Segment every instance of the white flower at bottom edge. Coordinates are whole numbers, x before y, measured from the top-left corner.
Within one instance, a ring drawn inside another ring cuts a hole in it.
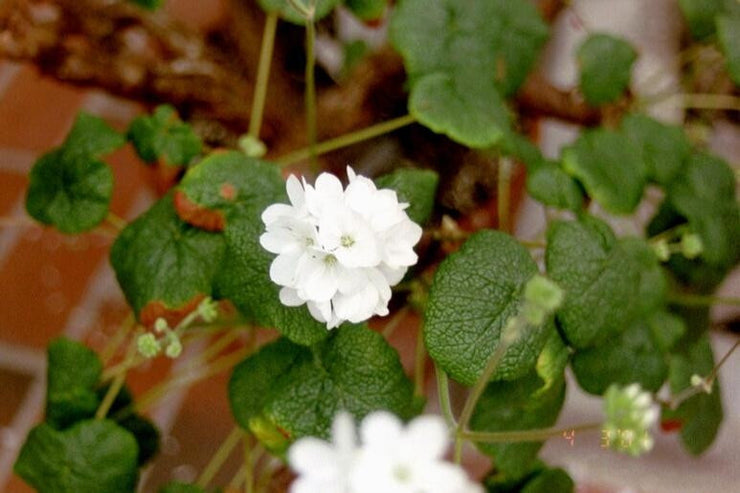
[[[288,452],[288,463],[298,476],[291,485],[289,493],[349,493],[349,475],[356,453],[356,443],[355,426],[352,418],[347,412],[340,412],[334,419],[332,430],[332,441],[328,442],[314,437],[305,437],[298,440],[291,446]]]
[[[360,431],[362,446],[358,452],[349,480],[352,493],[483,493],[483,487],[469,480],[465,472],[460,466],[444,461],[443,457],[448,445],[448,433],[444,422],[439,416],[421,416],[411,421],[405,428],[398,418],[388,412],[377,412],[366,417],[361,426]]]

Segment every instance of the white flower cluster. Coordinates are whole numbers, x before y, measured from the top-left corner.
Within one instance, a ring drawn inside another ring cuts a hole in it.
[[[334,419],[331,443],[312,437],[308,437],[297,440],[288,451],[288,462],[298,476],[291,486],[289,493],[484,493],[481,485],[470,481],[462,467],[442,460],[448,444],[448,434],[443,420],[437,416],[421,416],[410,422],[405,428],[398,418],[384,410],[367,415],[360,426],[358,443],[352,418],[346,413],[339,413]]]
[[[408,267],[418,262],[413,247],[421,238],[422,228],[409,219],[405,211],[409,204],[399,203],[395,191],[377,188],[370,179],[357,175],[348,167],[349,184],[344,190],[339,178],[323,172],[312,186],[292,175],[288,178],[286,186],[290,204],[272,204],[261,215],[267,231],[260,236],[260,244],[268,251],[278,255],[270,266],[270,279],[281,287],[280,301],[289,306],[307,305],[311,315],[331,329],[346,321],[359,323],[375,315],[387,315],[392,286],[401,281]]]
[[[654,442],[650,432],[651,428],[656,424],[659,414],[657,407],[650,393],[644,391],[637,382],[624,387],[613,383],[604,394],[604,400],[605,422],[602,431],[602,439],[606,441],[606,446],[615,450],[637,456],[652,449]]]

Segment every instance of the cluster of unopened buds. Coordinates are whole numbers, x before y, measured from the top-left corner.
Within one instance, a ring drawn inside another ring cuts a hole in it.
[[[290,204],[272,204],[261,215],[267,231],[260,236],[260,243],[266,250],[277,255],[271,265],[269,274],[272,281],[281,286],[280,301],[289,307],[306,304],[311,315],[331,329],[346,321],[359,323],[375,315],[387,315],[392,286],[400,282],[409,267],[418,261],[413,248],[422,235],[422,228],[410,220],[405,211],[409,204],[399,202],[395,191],[377,188],[370,179],[357,175],[349,166],[347,170],[349,182],[345,190],[337,177],[328,173],[319,174],[313,186],[291,175],[286,184]]]
[[[460,466],[444,460],[444,455],[449,443],[448,431],[443,419],[438,416],[426,415],[415,418],[406,426],[395,416],[385,411],[378,411],[365,417],[360,426],[358,439],[353,420],[349,414],[342,412],[336,415],[333,424],[331,442],[312,437],[301,438],[292,445],[288,452],[288,462],[298,476],[291,486],[289,493],[483,493],[482,485],[472,482]]]

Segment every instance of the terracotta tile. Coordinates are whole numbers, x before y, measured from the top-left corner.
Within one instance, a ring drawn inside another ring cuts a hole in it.
[[[31,66],[24,66],[10,84],[0,102],[0,146],[39,150],[45,150],[61,142],[75,115],[84,95],[84,91],[43,78]]]

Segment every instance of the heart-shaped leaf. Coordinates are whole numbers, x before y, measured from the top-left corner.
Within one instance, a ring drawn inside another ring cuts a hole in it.
[[[631,74],[631,68],[638,55],[630,44],[624,40],[610,35],[598,33],[591,35],[582,43],[577,52],[577,58],[581,68],[580,83],[580,88],[587,102],[591,105],[596,106],[615,101],[620,97],[629,85]]]
[[[128,128],[128,136],[141,159],[149,163],[161,160],[164,164],[174,166],[186,166],[201,152],[202,142],[189,125],[181,121],[174,107],[170,105],[161,105],[156,108],[151,116],[140,116],[134,119]]]
[[[46,422],[58,429],[63,429],[80,420],[93,416],[99,404],[99,400],[96,391],[102,371],[102,365],[96,353],[82,344],[65,338],[58,338],[51,342],[48,347],[47,389],[46,404]]]
[[[514,93],[526,77],[548,35],[548,29],[531,3],[505,0],[490,0],[483,2],[462,2],[458,0],[404,0],[398,5],[393,14],[390,37],[393,44],[402,55],[411,84],[409,109],[419,122],[436,132],[444,133],[454,140],[471,147],[488,147],[498,142],[510,126],[510,117],[503,98]]]
[[[173,207],[172,194],[168,194],[123,230],[111,249],[110,260],[126,298],[143,324],[151,326],[158,317],[165,317],[172,326],[195,308],[202,298],[211,294],[214,276],[220,264],[224,249],[223,236],[204,231],[187,224],[178,217]]]
[[[130,493],[135,490],[138,476],[137,456],[138,452],[137,443],[131,434],[110,420],[89,420],[79,422],[66,430],[59,432],[44,422],[31,430],[20,452],[13,471],[41,493]]]
[[[576,348],[588,347],[624,330],[634,315],[641,279],[638,263],[617,241],[608,225],[587,215],[579,222],[553,222],[547,234],[546,262],[548,274],[565,292],[565,299],[557,314],[558,324],[568,342]]]
[[[343,326],[333,331],[328,339],[311,348],[303,347],[282,339],[265,347],[245,360],[236,367],[229,383],[229,396],[233,414],[240,425],[250,430],[270,449],[279,452],[283,451],[290,441],[305,436],[328,437],[334,415],[341,410],[349,411],[358,419],[374,410],[385,409],[403,417],[409,417],[413,410],[412,384],[404,374],[397,354],[380,335],[362,326]]]
[[[619,214],[631,213],[641,200],[646,182],[646,169],[640,150],[626,135],[604,129],[585,131],[574,144],[564,150],[562,156],[563,168],[582,182],[587,192],[608,211]]]
[[[466,385],[473,385],[500,342],[501,332],[509,319],[518,314],[521,305],[524,285],[538,270],[528,251],[512,237],[497,231],[480,231],[471,236],[459,251],[449,256],[437,270],[430,292],[425,316],[424,337],[430,356],[453,378]],[[549,321],[542,327],[528,327],[507,350],[494,378],[513,379],[524,376],[533,366],[553,326]]]

